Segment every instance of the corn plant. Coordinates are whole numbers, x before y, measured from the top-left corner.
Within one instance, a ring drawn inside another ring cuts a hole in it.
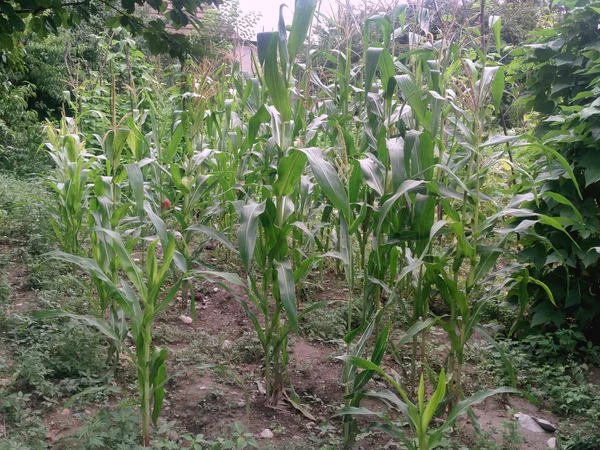
[[[47,179],[47,183],[51,188],[54,194],[54,202],[49,205],[50,222],[62,250],[77,255],[84,253],[83,242],[86,225],[86,219],[89,196],[93,186],[88,178],[93,171],[95,158],[87,153],[85,143],[78,133],[73,119],[65,117],[61,120],[60,129],[48,126],[49,141],[46,145],[49,153],[55,164],[55,173]]]
[[[142,421],[142,444],[148,447],[150,440],[150,426],[152,421],[155,426],[163,404],[166,375],[166,361],[168,350],[152,347],[152,332],[154,320],[159,313],[165,309],[178,293],[183,279],[179,277],[169,287],[165,288],[175,252],[175,237],[166,230],[166,225],[147,205],[145,209],[148,218],[154,225],[159,239],[153,239],[148,246],[144,267],[134,261],[133,253],[136,241],[124,242],[120,233],[104,229],[96,229],[95,232],[103,237],[116,256],[119,269],[119,277],[116,281],[92,259],[60,252],[51,253],[51,257],[77,265],[102,282],[113,293],[112,297],[119,307],[123,316],[127,321],[135,348],[134,352],[126,346],[119,347],[129,354],[137,369]],[[67,316],[81,320],[88,324],[97,328],[109,338],[112,343],[120,343],[123,337],[116,333],[114,327],[99,318],[76,315],[61,311],[38,312],[37,318]],[[160,242],[162,250],[162,260],[158,260],[157,251]]]
[[[239,121],[233,110],[233,101],[226,101],[219,148],[221,156],[217,156],[218,170],[222,172],[227,161],[224,155],[228,153],[235,155],[226,170],[237,177],[242,163],[241,150],[252,151],[260,125],[268,121],[273,135],[272,148],[276,149],[271,156],[261,155],[263,166],[268,169],[265,173],[271,173],[270,165],[277,166],[276,179],[268,177],[257,184],[255,194],[247,184],[248,199],[233,202],[240,219],[240,225],[237,233],[239,253],[245,268],[248,281],[245,286],[250,302],[259,310],[263,324],[252,311],[248,302],[242,298],[242,303],[253,324],[261,342],[265,356],[265,379],[268,405],[276,406],[284,389],[284,378],[288,360],[287,347],[289,330],[298,331],[298,313],[295,281],[311,267],[307,263],[293,269],[288,240],[295,226],[294,203],[293,198],[306,164],[306,156],[302,152],[290,148],[293,136],[292,88],[295,59],[306,37],[316,4],[314,0],[298,0],[296,6],[289,40],[282,17],[278,33],[263,34],[259,40],[259,59],[263,65],[264,81],[274,107],[260,106],[249,121],[247,138],[242,143],[236,138],[235,123]],[[230,181],[224,188],[228,196],[234,184]],[[253,271],[251,264],[254,259],[260,277]],[[252,93],[253,85],[249,84],[248,96]],[[244,167],[249,168],[247,160]]]
[[[509,388],[500,388],[492,390],[483,390],[458,403],[451,411],[439,427],[435,428],[431,426],[432,420],[444,401],[446,392],[446,376],[444,370],[440,372],[435,390],[431,397],[426,402],[424,376],[421,375],[416,403],[412,402],[395,377],[390,375],[374,362],[355,356],[347,355],[339,358],[355,367],[362,369],[362,373],[379,374],[394,388],[395,392],[387,390],[365,392],[362,394],[383,401],[389,409],[402,414],[411,429],[409,434],[392,420],[389,413],[374,412],[366,408],[356,407],[344,407],[335,415],[360,415],[375,416],[383,422],[373,422],[369,428],[379,430],[398,440],[410,450],[430,450],[439,447],[444,434],[452,428],[459,417],[467,413],[472,406],[481,402],[490,396],[506,393],[517,393],[517,389]],[[383,335],[385,341],[388,336]]]

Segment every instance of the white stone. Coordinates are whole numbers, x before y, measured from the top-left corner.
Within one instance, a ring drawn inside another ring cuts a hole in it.
[[[520,422],[521,427],[532,432],[541,433],[545,432],[543,428],[530,416],[522,413],[518,413],[513,416]]]
[[[219,288],[215,287],[213,290],[214,294],[215,293],[219,292]]]
[[[266,439],[272,439],[274,436],[273,432],[270,429],[266,428],[261,432],[260,437]]]
[[[222,345],[222,348],[226,350],[230,350],[233,346],[233,343],[229,340],[225,340]]]
[[[60,413],[60,415],[65,416],[67,416],[71,414],[71,410],[67,408],[63,409]]]
[[[183,315],[179,317],[179,320],[185,324],[189,324],[188,325],[193,323],[193,319],[192,318],[188,316]]]
[[[557,448],[557,440],[554,436],[547,441],[547,447],[550,448]]]

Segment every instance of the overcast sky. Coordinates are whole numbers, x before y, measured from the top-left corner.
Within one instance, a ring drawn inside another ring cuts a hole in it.
[[[240,0],[240,9],[244,12],[256,11],[260,12],[262,16],[259,21],[256,28],[256,32],[267,31],[277,31],[279,16],[279,6],[283,3],[289,7],[284,8],[284,17],[286,24],[291,24],[295,0]],[[331,9],[332,5],[337,5],[336,0],[321,0],[321,12],[329,16],[331,15]]]

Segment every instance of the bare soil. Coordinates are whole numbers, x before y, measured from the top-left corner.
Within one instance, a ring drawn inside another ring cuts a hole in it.
[[[197,326],[181,322],[180,315],[189,313],[179,305],[175,306],[168,315],[160,318],[156,325],[158,337],[155,343],[169,347],[171,355],[167,361],[172,378],[168,382],[163,416],[166,421],[174,421],[187,432],[212,437],[228,435],[235,422],[243,424],[247,431],[256,435],[261,448],[289,449],[295,443],[305,442],[303,448],[311,448],[311,439],[326,438],[340,432],[341,420],[333,415],[343,403],[344,388],[341,381],[343,364],[334,357],[343,354],[343,347],[316,342],[310,342],[304,337],[292,337],[290,342],[289,380],[300,400],[300,409],[284,398],[276,408],[266,407],[264,399],[261,360],[255,357],[250,360],[236,361],[233,351],[237,341],[253,333],[252,325],[239,301],[226,290],[207,282],[200,282],[195,285],[194,293],[198,315]],[[559,423],[557,418],[520,397],[511,397],[507,400],[492,398],[473,408],[483,431],[495,431],[492,438],[501,442],[502,423],[515,419],[507,412],[509,408]],[[44,416],[49,433],[48,442],[52,443],[60,438],[77,432],[83,422],[72,412],[59,409]],[[16,263],[6,272],[15,297],[14,308],[29,309],[35,306],[36,293],[27,289],[27,267]],[[327,274],[323,285],[312,286],[309,298],[314,301],[329,300],[345,301],[349,294],[336,275]],[[531,450],[544,450],[551,433],[534,433],[521,429],[525,442],[520,448]],[[356,449],[377,449],[386,447],[390,440],[383,435],[366,436],[356,444]],[[474,441],[474,429],[468,420],[463,420],[454,427],[466,445]],[[0,241],[0,253],[7,254],[17,247]],[[366,399],[363,405],[370,408],[383,410],[382,404]],[[268,427],[275,435],[270,439],[260,438],[260,433]],[[197,361],[212,361],[217,367],[204,367]],[[10,364],[10,358],[0,348],[0,357]],[[372,380],[372,388],[385,387],[380,381]],[[0,379],[0,390],[9,380]],[[439,345],[440,352],[447,352],[446,345]],[[243,292],[238,289],[235,294],[243,297]],[[385,364],[393,364],[392,359],[387,359]],[[600,368],[594,375],[600,377]],[[477,341],[481,338],[475,335],[473,340]],[[361,419],[362,425],[369,422]],[[467,375],[471,369],[465,368]]]

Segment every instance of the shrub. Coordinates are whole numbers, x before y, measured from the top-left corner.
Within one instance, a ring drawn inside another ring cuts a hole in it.
[[[57,320],[45,322],[30,322],[26,321],[11,331],[16,345],[15,363],[13,367],[16,387],[26,392],[50,399],[74,394],[99,382],[99,378],[106,374],[108,368],[104,359],[101,355],[105,355],[104,340],[99,333],[73,320]]]
[[[600,51],[597,46],[597,27],[600,13],[595,3],[588,3],[572,10],[558,26],[545,31],[543,41],[528,49],[522,49],[520,58],[515,61],[528,93],[527,104],[542,116],[534,133],[553,156],[538,160],[534,167],[535,182],[524,187],[522,192],[531,200],[522,206],[554,219],[540,221],[523,233],[520,261],[528,266],[529,275],[545,283],[549,290],[544,290],[533,284],[529,286],[530,298],[534,299],[530,327],[565,327],[574,322],[591,338],[598,339],[600,324],[600,203],[600,160],[598,150],[600,138],[599,113],[597,93],[600,88],[596,62],[600,56]],[[551,291],[558,308],[553,305],[547,293]],[[521,229],[526,228],[522,222]]]

